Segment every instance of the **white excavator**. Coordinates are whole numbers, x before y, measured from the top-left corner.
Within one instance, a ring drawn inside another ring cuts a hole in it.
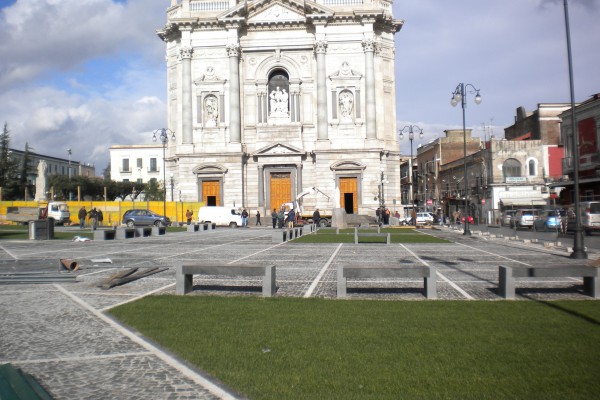
[[[290,209],[294,209],[296,216],[296,223],[301,225],[305,221],[312,223],[313,214],[316,208],[318,208],[320,215],[319,226],[324,227],[329,226],[331,222],[332,212],[331,197],[316,187],[311,187],[303,191],[297,195],[295,201],[290,203],[284,203],[280,206],[284,209],[285,219]],[[307,210],[304,209],[302,200],[306,195],[320,194],[328,199],[325,207],[315,207],[315,209]]]

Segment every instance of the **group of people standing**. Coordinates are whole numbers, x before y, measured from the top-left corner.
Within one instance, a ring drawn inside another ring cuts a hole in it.
[[[83,205],[78,212],[78,216],[80,224],[80,229],[83,229],[85,227],[85,223],[86,217],[89,219],[92,230],[96,230],[97,226],[102,226],[103,222],[103,215],[102,211],[98,209],[98,210],[94,207],[88,212]]]

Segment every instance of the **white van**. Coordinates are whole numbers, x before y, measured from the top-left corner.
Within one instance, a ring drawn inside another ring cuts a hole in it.
[[[201,223],[207,222],[214,223],[219,226],[228,226],[232,228],[241,227],[242,225],[242,218],[236,209],[228,207],[212,206],[204,206],[199,208],[198,213],[198,222]]]
[[[586,235],[590,235],[594,232],[600,231],[600,201],[587,201],[585,202],[580,202],[580,208],[581,224]],[[575,215],[574,211],[575,207],[573,204],[568,211],[568,223],[567,230],[574,230],[575,226]]]

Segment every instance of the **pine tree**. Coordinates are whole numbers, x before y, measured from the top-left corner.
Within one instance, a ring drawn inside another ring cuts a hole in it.
[[[7,122],[5,122],[3,131],[0,135],[0,187],[7,188],[10,186],[15,186],[16,170],[17,165],[11,157],[10,144],[10,133]]]

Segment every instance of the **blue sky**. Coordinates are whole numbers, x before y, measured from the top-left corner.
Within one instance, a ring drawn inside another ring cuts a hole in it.
[[[7,122],[11,131],[13,147],[22,148],[27,141],[38,152],[67,158],[66,148],[73,148],[73,159],[94,164],[99,175],[108,162],[108,146],[115,144],[150,143],[153,129],[163,127],[166,122],[166,84],[163,43],[153,32],[165,24],[165,11],[171,0],[0,0],[0,121]],[[425,129],[424,143],[443,135],[443,130],[462,127],[462,110],[450,106],[451,93],[460,82],[470,83],[481,89],[483,104],[476,106],[470,96],[467,108],[467,126],[473,128],[476,135],[484,136],[483,124],[491,125],[485,131],[501,138],[504,127],[513,123],[516,108],[522,106],[531,111],[540,103],[570,103],[569,94],[563,0],[394,0],[393,16],[406,22],[396,37],[396,87],[398,128],[414,123]],[[569,0],[576,101],[582,101],[600,90],[600,0]],[[408,140],[399,144],[405,155],[410,153]]]

